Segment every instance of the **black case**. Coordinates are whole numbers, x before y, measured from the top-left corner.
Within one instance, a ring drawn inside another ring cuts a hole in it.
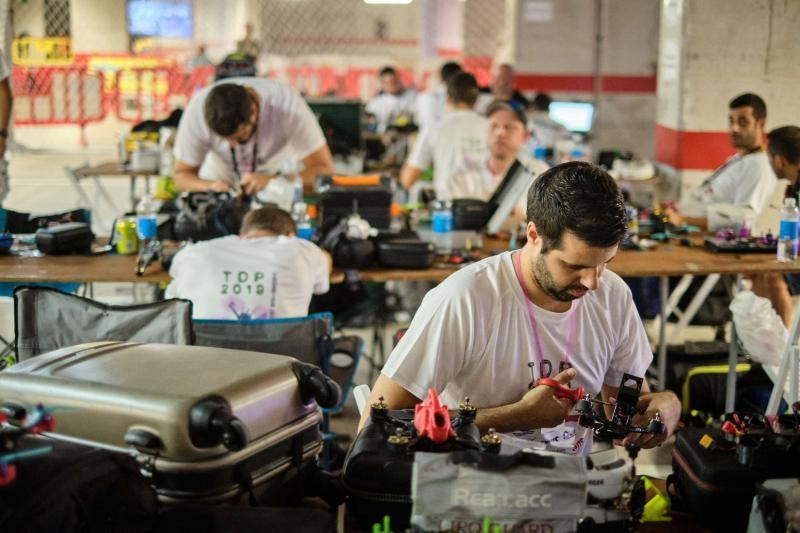
[[[708,428],[687,428],[678,431],[673,452],[673,473],[669,480],[677,490],[678,500],[703,525],[717,531],[733,532],[746,530],[751,506],[758,482],[769,479],[796,477],[800,474],[800,437],[770,436],[763,438],[759,432],[751,432],[739,438],[740,446],[729,450],[722,449],[717,443],[723,442],[720,430]],[[707,448],[699,443],[705,434],[714,439],[714,444]],[[782,416],[780,421],[791,430],[791,418]]]
[[[390,516],[392,531],[403,531],[409,526],[412,503],[410,494],[412,470],[414,457],[413,451],[399,452],[392,449],[386,440],[395,433],[396,426],[391,421],[376,423],[371,418],[358,434],[347,454],[343,469],[343,481],[348,494],[347,513],[356,531],[372,531],[372,524],[382,523],[384,516]],[[473,422],[453,428],[457,437],[443,444],[424,448],[426,452],[449,452],[470,448],[459,441],[471,442],[477,447],[480,442],[480,432]],[[413,420],[414,410],[388,410],[389,419]],[[451,410],[451,419],[455,421],[456,415]]]
[[[436,255],[436,251],[435,247],[432,243],[416,239],[392,239],[378,243],[378,256],[381,264],[386,267],[393,268],[420,269],[429,268],[434,262]]]
[[[369,182],[369,176],[338,177],[327,175],[318,175],[316,179],[316,189],[318,194],[317,205],[319,216],[319,227],[322,234],[337,224],[340,219],[356,212],[374,228],[379,229],[389,229],[391,220],[392,186],[390,177],[386,175],[378,176],[371,185],[361,185],[358,180],[363,178]]]
[[[478,199],[465,198],[463,199],[454,199],[452,203],[453,227],[454,230],[480,230],[485,226],[490,217],[490,207],[488,203]]]
[[[36,243],[38,250],[47,255],[61,255],[75,253],[89,253],[94,236],[88,223],[71,222],[42,229],[37,231],[35,237]]]

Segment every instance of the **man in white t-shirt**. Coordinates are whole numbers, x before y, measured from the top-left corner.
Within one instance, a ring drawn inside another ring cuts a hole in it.
[[[711,204],[727,204],[750,208],[756,217],[767,207],[772,196],[777,181],[764,148],[765,129],[767,110],[765,102],[757,94],[745,93],[730,101],[728,117],[731,143],[736,152],[707,178],[700,187],[689,192],[685,200],[680,204],[680,215],[671,209],[666,212],[672,223],[678,225],[686,223],[707,229],[707,207]]]
[[[374,116],[377,123],[377,130],[382,133],[394,122],[401,117],[406,117],[409,121],[413,121],[416,108],[416,99],[417,95],[414,90],[405,88],[396,70],[391,67],[384,67],[379,74],[381,88],[379,93],[368,102],[365,108],[366,112]]]
[[[10,67],[5,53],[0,50],[0,206],[9,192],[9,181],[7,167],[7,163],[5,160],[6,147],[9,134],[9,129],[13,103],[13,98],[10,85]]]
[[[440,83],[434,87],[427,90],[417,95],[416,123],[420,131],[421,131],[437,123],[444,117],[448,107],[447,96],[447,87],[450,79],[456,74],[462,71],[461,66],[455,62],[446,62],[440,69]]]
[[[166,291],[166,297],[186,298],[193,302],[193,317],[197,319],[272,319],[307,315],[312,294],[322,294],[328,291],[331,265],[330,256],[311,242],[296,238],[294,223],[287,212],[272,207],[262,207],[247,214],[243,220],[240,236],[228,236],[188,245],[175,255],[170,268],[171,282]]]
[[[488,120],[473,110],[479,88],[474,76],[465,72],[459,72],[450,79],[447,89],[447,97],[450,110],[440,122],[422,131],[415,143],[412,151],[401,172],[400,182],[408,190],[419,178],[424,170],[433,166],[433,184],[437,199],[444,200],[466,197],[471,193],[484,187],[483,183],[463,189],[454,187],[455,173],[462,172],[471,167],[479,168],[486,165],[489,155],[487,143]],[[470,175],[480,175],[476,172]]]
[[[605,171],[588,163],[570,162],[551,168],[536,179],[528,192],[527,241],[522,249],[482,260],[455,273],[426,295],[409,328],[389,358],[371,392],[371,402],[383,397],[390,409],[409,408],[420,401],[431,387],[441,395],[442,403],[454,408],[467,395],[479,410],[476,422],[482,432],[494,427],[497,431],[540,430],[541,439],[568,445],[574,453],[587,453],[591,445],[590,433],[580,439],[571,401],[556,397],[551,387],[541,385],[530,389],[531,378],[550,377],[573,388],[582,387],[592,396],[600,394],[605,401],[615,398],[624,373],[643,377],[652,359],[652,352],[629,290],[619,276],[606,270],[627,230],[625,205],[617,185]],[[648,448],[659,444],[674,431],[680,416],[680,402],[672,392],[651,392],[645,380],[634,422],[641,424],[659,413],[666,429],[662,435],[629,434],[625,440]],[[564,441],[565,432],[573,436]]]
[[[316,118],[298,92],[278,81],[260,78],[229,78],[195,93],[179,123],[174,150],[176,161],[174,179],[180,191],[214,191],[221,192],[241,189],[245,194],[252,195],[263,189],[272,177],[261,170],[287,146],[303,164],[302,174],[306,190],[312,190],[316,174],[333,173],[332,157]],[[216,176],[212,179],[200,179],[198,172],[208,152],[214,153],[233,174],[233,182],[226,176]]]

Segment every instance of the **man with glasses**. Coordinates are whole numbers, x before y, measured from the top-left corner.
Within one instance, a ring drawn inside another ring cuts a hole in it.
[[[282,159],[295,158],[303,162],[301,174],[306,190],[312,190],[314,177],[318,174],[333,172],[332,156],[316,118],[298,92],[278,81],[260,78],[231,78],[199,91],[190,101],[179,125],[174,149],[176,161],[174,176],[178,190],[191,192],[240,190],[249,196],[263,189],[273,176],[264,168],[276,168]],[[222,164],[218,175],[201,178],[198,173],[205,158],[210,153],[215,154]]]

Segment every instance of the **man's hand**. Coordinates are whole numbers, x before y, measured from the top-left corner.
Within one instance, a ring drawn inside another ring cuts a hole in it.
[[[231,190],[231,185],[228,181],[222,180],[214,180],[208,184],[208,191],[217,192],[227,192]]]
[[[635,444],[642,448],[652,448],[660,445],[673,433],[680,419],[681,405],[676,395],[670,391],[655,393],[651,392],[643,393],[639,396],[637,407],[638,414],[633,417],[633,424],[639,426],[646,425],[658,412],[665,431],[657,435],[632,433],[625,437],[622,444]]]
[[[524,408],[524,412],[530,414],[530,428],[549,428],[557,426],[563,422],[572,409],[574,404],[570,400],[556,397],[552,387],[541,385],[528,391],[522,398],[519,403]],[[568,384],[576,375],[575,369],[569,368],[554,376],[554,380],[563,385]]]
[[[271,177],[267,175],[252,173],[247,173],[242,176],[240,183],[243,193],[249,196],[257,193],[263,189],[267,184]]]
[[[682,226],[685,222],[684,217],[674,209],[670,207],[664,208],[664,213],[667,218],[668,222],[674,226],[678,227]]]

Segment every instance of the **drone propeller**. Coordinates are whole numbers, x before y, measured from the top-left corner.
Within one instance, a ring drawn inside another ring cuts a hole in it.
[[[44,446],[36,449],[10,453],[0,454],[0,465],[6,465],[23,460],[48,454],[52,451],[52,446]]]

